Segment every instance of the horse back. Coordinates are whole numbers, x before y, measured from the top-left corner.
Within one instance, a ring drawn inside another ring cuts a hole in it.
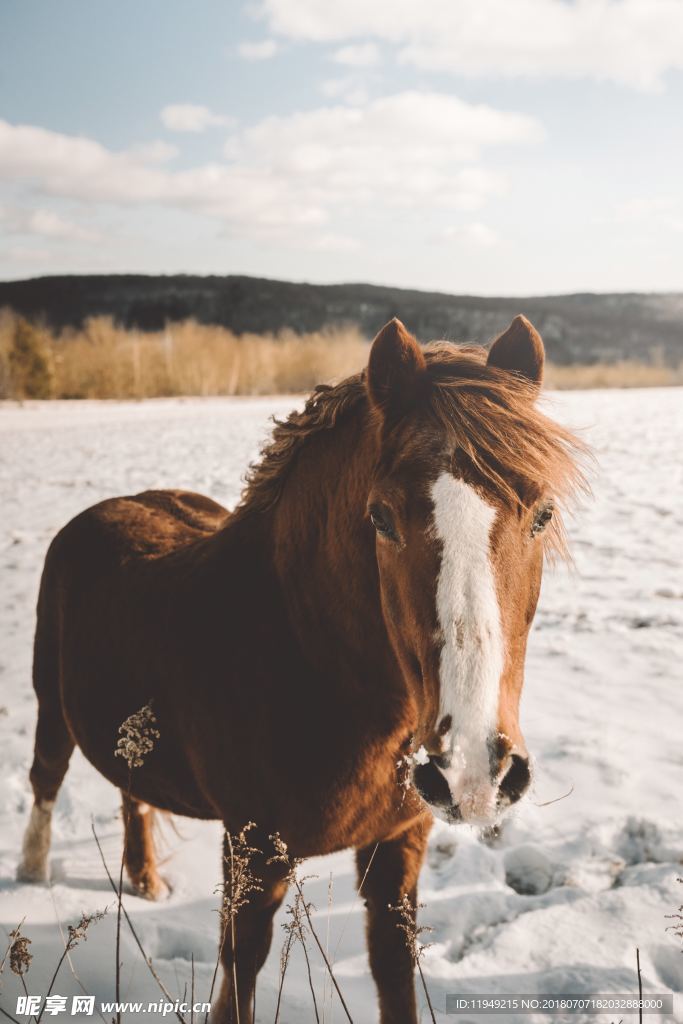
[[[203,495],[179,490],[149,490],[136,495],[107,499],[86,510],[72,520],[56,537],[54,546],[61,555],[68,554],[70,558],[82,556],[86,549],[89,558],[96,554],[124,559],[162,556],[213,533],[228,520],[228,511],[220,505]]]

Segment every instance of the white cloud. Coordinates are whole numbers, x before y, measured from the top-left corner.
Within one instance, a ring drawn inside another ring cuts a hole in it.
[[[49,249],[33,247],[16,246],[10,248],[5,251],[0,251],[0,261],[7,263],[28,264],[34,264],[46,262],[50,257]]]
[[[683,68],[683,3],[679,0],[468,0],[351,0],[331,5],[328,0],[261,0],[260,12],[273,32],[293,39],[323,42],[341,42],[361,38],[385,41],[398,47],[400,58],[425,70],[437,70],[472,76],[585,77],[611,81],[647,90],[661,88],[665,72]]]
[[[234,132],[225,145],[225,160],[174,171],[160,165],[156,147],[114,152],[91,139],[64,135],[33,126],[16,126],[0,121],[0,179],[17,183],[36,193],[94,203],[110,203],[126,206],[152,203],[218,218],[235,232],[258,237],[268,234],[294,234],[301,229],[315,232],[327,225],[328,241],[349,234],[348,224],[360,223],[367,210],[399,210],[422,217],[431,211],[475,210],[506,187],[505,175],[500,171],[500,154],[494,171],[477,163],[488,146],[527,145],[543,137],[539,123],[526,115],[466,103],[453,96],[436,93],[405,92],[357,106],[335,105],[292,115],[267,117],[250,128]],[[331,223],[335,218],[345,224],[341,232]]]
[[[145,163],[160,164],[166,163],[175,158],[178,154],[178,148],[164,141],[158,140],[152,142],[135,145],[127,151],[129,155],[140,160]]]
[[[475,222],[466,226],[465,230],[465,234],[468,239],[475,244],[484,248],[489,248],[499,244],[499,239],[498,234],[491,228],[487,225],[479,222]]]
[[[205,164],[182,171],[170,171],[146,162],[139,151],[112,152],[97,142],[83,137],[69,136],[34,126],[14,125],[0,121],[0,180],[19,182],[42,195],[57,196],[93,203],[112,203],[126,206],[153,203],[205,213],[254,230],[321,223],[326,219],[323,211],[306,197],[285,174],[239,164]]]
[[[269,117],[230,140],[226,147],[226,155],[258,164],[274,164],[298,170],[307,170],[311,161],[324,167],[339,184],[353,176],[361,189],[380,188],[379,181],[392,179],[405,189],[423,191],[422,181],[447,172],[454,164],[476,160],[487,145],[535,143],[543,136],[541,126],[534,118],[520,113],[500,111],[483,104],[469,104],[452,95],[430,92],[407,91],[375,100],[360,109],[337,106],[284,116]]]
[[[277,41],[271,38],[253,42],[243,42],[238,47],[239,56],[247,60],[267,60],[272,58],[278,51],[279,47]]]
[[[500,241],[498,234],[486,224],[479,222],[474,222],[463,225],[449,228],[443,231],[440,237],[441,241],[463,240],[476,246],[482,248],[491,248],[498,245]]]
[[[48,239],[78,241],[95,241],[99,236],[97,232],[73,222],[48,209],[0,208],[0,221],[8,233],[20,235],[31,235]]]
[[[314,241],[312,247],[318,251],[340,253],[357,251],[359,248],[359,244],[358,240],[349,236],[330,232],[318,236]]]
[[[614,219],[618,224],[651,227],[679,232],[683,230],[683,204],[680,199],[669,196],[660,196],[656,197],[637,197],[618,204],[615,210]]]
[[[324,80],[320,85],[320,92],[329,99],[343,98],[345,102],[354,105],[363,105],[367,103],[368,99],[368,94],[366,89],[359,83],[357,78],[353,76],[346,76],[344,77]]]
[[[377,64],[379,60],[379,51],[377,47],[374,43],[351,44],[339,49],[332,55],[332,59],[338,63],[352,67],[364,68],[373,66]]]
[[[85,137],[64,135],[50,130],[28,125],[13,125],[0,120],[0,176],[3,180],[31,183],[43,194],[64,196],[81,200],[104,200],[124,203],[156,198],[168,177],[168,172],[149,165],[139,151],[112,152],[99,143]]]
[[[233,119],[213,113],[209,108],[199,105],[185,103],[167,105],[162,110],[160,115],[163,123],[168,129],[176,132],[193,133],[201,133],[211,126],[224,125],[231,123]]]

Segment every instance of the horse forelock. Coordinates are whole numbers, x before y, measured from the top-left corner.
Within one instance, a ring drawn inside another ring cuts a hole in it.
[[[449,449],[456,456],[463,453],[486,491],[492,492],[504,505],[530,507],[543,495],[553,499],[556,512],[543,539],[548,553],[567,555],[561,511],[587,486],[583,465],[588,457],[588,448],[574,433],[547,416],[538,408],[536,386],[525,379],[486,363],[486,352],[483,348],[461,347],[446,343],[434,343],[426,348],[429,411],[444,433]]]

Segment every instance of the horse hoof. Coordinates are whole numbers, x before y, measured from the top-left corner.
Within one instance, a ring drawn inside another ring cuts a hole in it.
[[[161,876],[155,875],[150,877],[140,879],[133,882],[133,888],[136,895],[147,900],[157,902],[163,901],[169,898],[173,888]]]
[[[46,884],[49,880],[49,873],[47,864],[32,863],[28,861],[22,860],[18,866],[16,873],[16,880],[19,882],[33,884]]]

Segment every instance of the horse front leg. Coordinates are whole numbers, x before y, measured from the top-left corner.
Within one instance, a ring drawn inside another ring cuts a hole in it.
[[[388,908],[398,905],[405,895],[413,908],[417,906],[417,880],[423,861],[432,820],[431,814],[426,814],[395,838],[359,849],[356,853],[359,886],[367,907],[367,936],[371,969],[378,991],[382,1024],[417,1024],[414,962],[408,946],[406,932],[398,926],[402,921],[401,914]]]
[[[242,861],[243,853],[232,837],[224,840],[224,900],[221,924],[221,958],[224,974],[221,991],[210,1012],[210,1024],[253,1024],[252,1010],[257,976],[267,957],[273,937],[273,919],[288,890],[288,869],[280,863],[267,863],[274,850],[267,836],[256,832],[247,832],[246,841],[251,850]],[[236,908],[234,916],[230,917],[230,903],[232,899]]]

